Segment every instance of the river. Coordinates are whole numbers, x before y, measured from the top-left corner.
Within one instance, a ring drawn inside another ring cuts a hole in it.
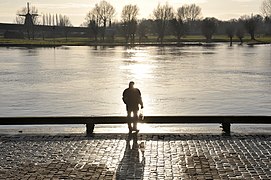
[[[157,47],[135,47],[129,48],[120,46],[114,47],[98,47],[78,46],[51,48],[10,48],[0,47],[0,54],[0,100],[0,116],[25,116],[106,115],[126,115],[125,107],[122,101],[122,92],[128,85],[129,81],[133,80],[136,86],[141,90],[144,103],[144,115],[271,115],[271,45],[252,46],[236,46],[230,47],[226,44],[221,43],[214,46]]]

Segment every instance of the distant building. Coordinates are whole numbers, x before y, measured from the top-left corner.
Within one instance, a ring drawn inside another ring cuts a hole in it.
[[[13,39],[24,39],[24,33],[21,31],[8,30],[4,32],[3,36],[4,38]]]

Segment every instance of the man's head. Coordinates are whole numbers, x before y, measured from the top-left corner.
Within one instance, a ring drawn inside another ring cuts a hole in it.
[[[129,88],[133,88],[135,83],[132,81],[130,81],[129,84]]]

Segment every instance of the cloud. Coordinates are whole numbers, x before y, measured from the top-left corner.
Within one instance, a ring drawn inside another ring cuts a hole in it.
[[[176,3],[180,4],[180,2],[183,4],[197,4],[206,3],[209,1],[207,0],[186,0],[178,1],[176,0]]]
[[[251,2],[255,0],[233,0],[231,1],[240,2]]]
[[[45,3],[41,3],[43,4],[38,4],[38,6],[41,10],[42,8],[47,9],[70,9],[68,10],[77,9],[87,8],[91,7],[91,4],[87,3],[89,4],[85,3],[70,3],[58,4],[54,3],[56,4],[49,3],[51,4],[47,3],[47,4]]]

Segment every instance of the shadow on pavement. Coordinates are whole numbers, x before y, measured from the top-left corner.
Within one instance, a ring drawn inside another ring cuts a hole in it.
[[[138,134],[136,133],[132,133],[134,134],[129,134],[126,140],[126,145],[124,154],[122,160],[121,160],[117,169],[116,175],[116,179],[118,180],[135,179],[143,179],[145,162],[144,151],[144,144],[142,143],[138,144]]]

